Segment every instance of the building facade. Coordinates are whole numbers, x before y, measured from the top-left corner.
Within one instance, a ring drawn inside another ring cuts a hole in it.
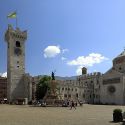
[[[78,80],[57,80],[57,83],[58,93],[61,98],[61,99],[66,100],[66,99],[71,100],[79,100],[77,99],[82,100],[84,91],[83,92],[83,88],[82,85],[78,82],[76,81]]]
[[[82,70],[82,75],[76,77],[76,79],[74,80],[66,79],[68,80],[55,80],[55,83],[57,83],[57,94],[59,95],[60,99],[67,100],[84,101],[85,103],[94,104],[113,104],[124,105],[125,103],[125,50],[119,55],[113,59],[113,66],[107,72],[103,74],[99,72],[95,72],[93,73],[87,74],[87,68],[84,67],[80,70]],[[33,77],[28,74],[25,73],[25,42],[27,38],[27,33],[26,31],[22,31],[18,28],[15,30],[9,25],[7,30],[5,34],[5,39],[7,43],[7,79],[5,78],[0,77],[0,99],[3,98],[7,96],[8,102],[11,102],[19,98],[27,98],[29,102],[31,100],[35,100],[36,86],[39,82],[39,81],[43,76],[38,75],[40,76]]]
[[[122,53],[115,58],[114,58],[113,62],[113,66],[104,74],[103,75],[103,76],[100,83],[100,95],[101,103],[106,104],[117,104],[121,105],[125,104],[125,49]]]

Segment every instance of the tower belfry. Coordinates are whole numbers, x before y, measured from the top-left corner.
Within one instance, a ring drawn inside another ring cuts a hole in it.
[[[8,28],[5,34],[5,40],[7,43],[7,96],[8,102],[12,102],[18,99],[23,98],[27,98],[27,85],[26,85],[24,80],[25,70],[25,42],[27,38],[27,31],[22,31],[18,28],[17,28],[14,30],[11,25],[8,25]]]

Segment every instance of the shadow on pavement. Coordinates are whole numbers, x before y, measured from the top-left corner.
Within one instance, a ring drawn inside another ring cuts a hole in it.
[[[109,123],[119,123],[119,125],[125,125],[125,121],[119,122],[109,121]]]

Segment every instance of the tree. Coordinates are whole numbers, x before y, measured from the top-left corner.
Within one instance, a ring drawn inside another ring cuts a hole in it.
[[[43,99],[47,92],[48,91],[50,90],[50,85],[51,77],[50,76],[46,76],[46,75],[42,77],[36,87],[36,96],[37,100],[42,99]]]

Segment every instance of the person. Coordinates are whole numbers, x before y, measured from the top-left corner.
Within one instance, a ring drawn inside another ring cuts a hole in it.
[[[70,105],[70,109],[71,111],[72,107],[75,109],[76,109],[74,101],[72,100]]]
[[[83,102],[79,100],[78,101],[79,105],[82,106],[83,104]]]
[[[75,102],[75,106],[77,107],[77,102]]]
[[[53,71],[51,75],[53,81],[54,79],[55,81],[55,73]]]

